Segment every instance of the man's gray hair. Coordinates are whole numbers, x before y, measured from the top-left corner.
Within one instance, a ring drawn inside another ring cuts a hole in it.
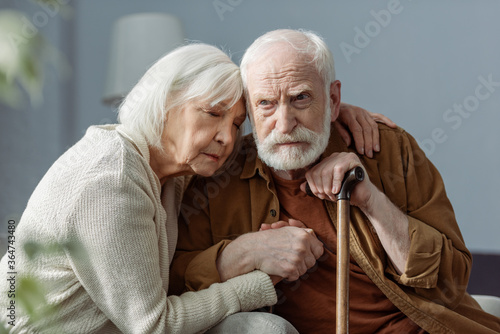
[[[231,61],[228,55],[216,47],[201,43],[195,43],[180,47],[162,57],[153,65],[149,69],[125,98],[118,111],[119,122],[144,136],[148,144],[161,150],[161,139],[167,114],[171,109],[194,99],[200,99],[209,103],[213,106],[223,101],[229,100],[231,102],[225,107],[230,108],[242,97],[243,91],[239,67]]]
[[[246,91],[247,87],[247,72],[249,64],[258,61],[265,61],[265,59],[259,59],[265,52],[276,44],[286,42],[300,53],[306,54],[310,57],[322,79],[325,86],[329,88],[330,84],[335,81],[335,72],[333,55],[324,41],[321,36],[314,32],[305,30],[280,29],[268,32],[255,40],[246,51],[242,58],[240,66],[243,83]]]

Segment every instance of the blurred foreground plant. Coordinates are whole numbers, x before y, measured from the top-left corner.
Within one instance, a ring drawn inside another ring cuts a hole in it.
[[[70,71],[66,60],[59,51],[49,44],[40,32],[40,28],[49,23],[50,19],[58,15],[68,18],[71,12],[66,4],[62,4],[56,0],[36,0],[41,9],[32,18],[35,24],[23,12],[16,10],[0,10],[0,102],[14,108],[20,108],[25,93],[33,106],[42,102],[42,92],[44,76],[44,68],[48,65],[52,65],[64,75]],[[39,22],[34,18],[42,17],[46,21]]]
[[[16,285],[15,301],[22,313],[23,317],[26,316],[28,320],[28,325],[35,329],[40,333],[47,333],[54,334],[63,333],[62,325],[58,320],[58,314],[59,310],[57,306],[52,304],[47,299],[47,287],[34,277],[27,275],[20,275]],[[79,242],[75,240],[71,240],[63,243],[56,243],[44,244],[36,242],[28,242],[24,244],[23,249],[29,261],[37,261],[39,257],[61,256],[70,256],[85,261],[89,260],[87,254]],[[0,323],[0,334],[9,334],[8,325],[5,329]]]

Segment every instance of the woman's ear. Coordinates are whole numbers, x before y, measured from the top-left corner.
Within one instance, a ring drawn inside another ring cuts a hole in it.
[[[330,88],[329,94],[331,113],[331,121],[334,122],[337,118],[339,114],[340,110],[341,94],[341,83],[339,80],[335,80],[335,81],[331,83]]]

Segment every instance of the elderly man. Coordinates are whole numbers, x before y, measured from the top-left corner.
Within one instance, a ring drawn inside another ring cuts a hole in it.
[[[471,264],[471,256],[464,243],[440,175],[407,132],[379,125],[381,149],[372,159],[355,153],[354,148],[345,146],[338,133],[329,125],[338,117],[342,85],[335,78],[332,56],[324,42],[313,33],[290,30],[276,30],[261,36],[247,50],[242,60],[241,67],[254,134],[246,138],[236,160],[227,172],[217,177],[195,180],[184,201],[179,229],[178,250],[173,264],[171,281],[191,290],[197,290],[259,268],[274,277],[279,300],[273,311],[289,321],[302,333],[331,333],[335,326],[336,212],[335,194],[346,171],[356,166],[362,166],[368,175],[354,190],[351,197],[350,292],[350,332],[356,333],[494,333],[500,330],[500,319],[483,312],[466,291]],[[307,180],[316,197],[306,196],[304,189]]]

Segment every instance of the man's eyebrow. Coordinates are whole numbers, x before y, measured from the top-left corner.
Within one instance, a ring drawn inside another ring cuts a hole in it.
[[[261,100],[268,100],[275,99],[275,96],[267,94],[257,94],[253,96]]]
[[[295,96],[301,93],[306,92],[310,93],[313,92],[313,88],[308,85],[303,85],[303,86],[291,89],[288,91],[288,95],[291,96]]]
[[[251,94],[251,97],[256,100],[271,100],[276,98],[277,97],[273,94],[261,92],[256,92],[253,94]]]

